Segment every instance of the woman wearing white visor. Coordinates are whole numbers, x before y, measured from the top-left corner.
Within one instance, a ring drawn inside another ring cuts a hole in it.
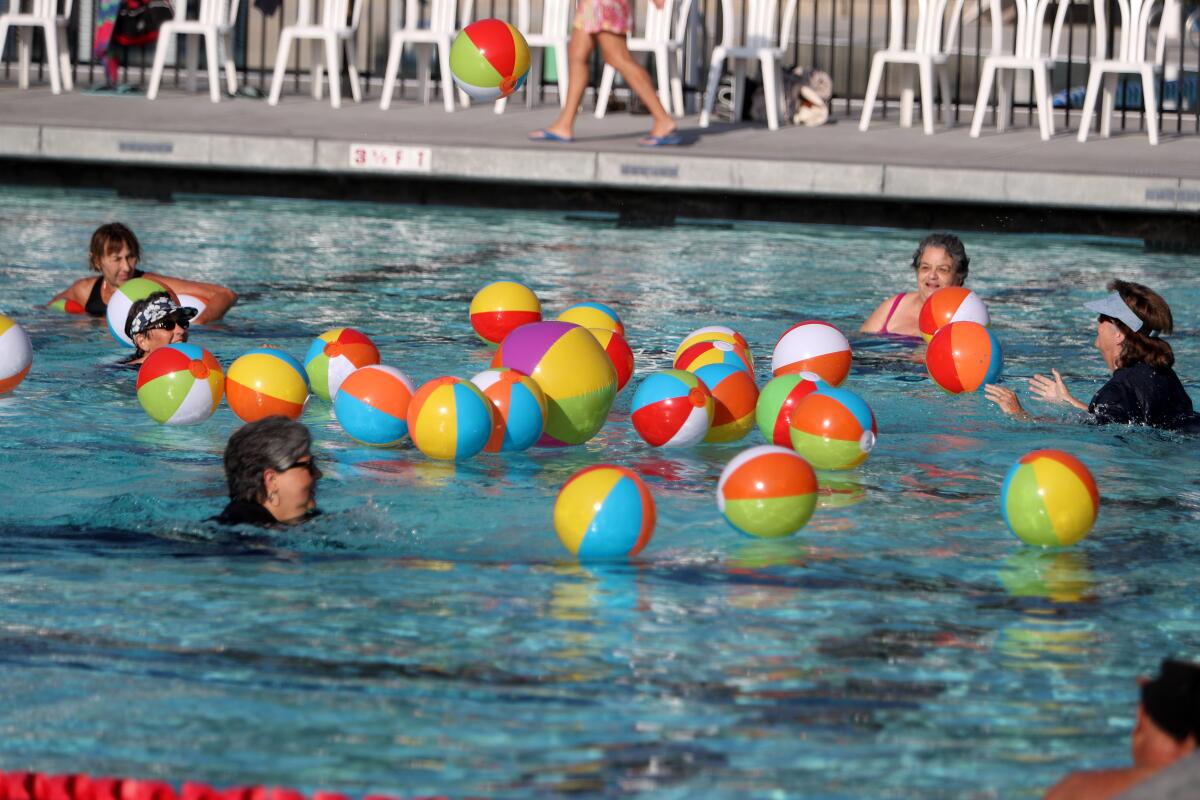
[[[1113,375],[1087,405],[1071,395],[1057,370],[1052,371],[1053,378],[1037,374],[1029,380],[1030,390],[1043,401],[1069,404],[1088,413],[1094,423],[1141,424],[1166,429],[1200,431],[1200,418],[1195,414],[1191,400],[1172,368],[1174,363],[1172,347],[1160,337],[1173,331],[1171,309],[1160,295],[1141,284],[1116,280],[1107,285],[1111,293],[1103,299],[1088,303],[1084,307],[1099,314],[1095,345]],[[1013,391],[999,386],[987,385],[984,393],[1004,411],[1014,416],[1029,417]]]

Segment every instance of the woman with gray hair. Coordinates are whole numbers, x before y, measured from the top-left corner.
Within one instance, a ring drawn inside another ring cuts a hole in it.
[[[959,237],[946,233],[934,233],[925,237],[916,248],[911,263],[918,289],[913,292],[901,292],[883,301],[860,327],[861,333],[878,333],[915,339],[920,336],[919,314],[926,300],[938,289],[963,285],[968,275],[970,260]]]
[[[230,437],[223,457],[230,501],[214,521],[226,525],[249,524],[262,526],[299,523],[320,512],[316,509],[316,483],[322,475],[311,452],[311,435],[303,424],[282,416],[271,416],[242,426]]]

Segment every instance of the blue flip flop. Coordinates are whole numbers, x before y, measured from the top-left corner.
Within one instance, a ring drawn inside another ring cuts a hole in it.
[[[546,129],[540,129],[527,137],[530,141],[536,141],[562,143],[568,143],[573,142],[573,138],[560,136]]]
[[[648,135],[639,140],[638,144],[643,147],[652,147],[677,146],[683,144],[683,138],[679,132],[674,131],[662,136],[656,136]]]

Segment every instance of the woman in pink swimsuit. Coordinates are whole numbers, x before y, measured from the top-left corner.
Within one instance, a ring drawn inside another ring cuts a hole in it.
[[[917,291],[900,293],[883,301],[861,326],[860,331],[866,333],[879,333],[910,337],[920,337],[918,317],[925,300],[936,290],[949,286],[962,286],[965,282],[969,267],[969,258],[960,239],[952,234],[936,233],[928,236],[919,244],[914,254],[912,264],[917,280]]]

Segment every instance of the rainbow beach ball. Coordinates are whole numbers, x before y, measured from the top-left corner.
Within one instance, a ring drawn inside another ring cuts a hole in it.
[[[927,344],[939,329],[952,322],[965,321],[975,322],[986,327],[990,324],[990,316],[984,303],[975,292],[960,286],[941,288],[930,295],[923,304],[918,316],[918,323],[921,334]]]
[[[121,285],[112,295],[107,305],[106,320],[111,335],[119,342],[128,347],[134,347],[133,341],[125,334],[125,326],[128,319],[129,311],[134,302],[143,299],[157,292],[167,292],[173,299],[177,299],[175,294],[158,282],[143,277],[130,279]]]
[[[29,337],[21,325],[7,316],[0,315],[0,395],[10,392],[18,386],[26,377],[32,365],[32,347]]]
[[[469,306],[469,316],[472,327],[481,340],[490,345],[496,346],[515,328],[528,323],[540,321],[542,317],[540,303],[535,293],[525,285],[512,281],[498,281],[485,286],[476,293]]]
[[[753,361],[748,349],[732,343],[720,340],[706,340],[693,343],[681,352],[674,362],[674,368],[695,371],[702,367],[712,365],[728,365],[745,371],[753,378]]]
[[[607,305],[599,302],[587,301],[570,306],[557,316],[557,320],[576,324],[586,328],[608,329],[624,336],[625,330],[623,323],[615,311]]]
[[[713,420],[704,441],[721,442],[737,441],[745,437],[755,425],[755,415],[759,392],[752,376],[744,369],[726,364],[712,364],[693,370],[694,374],[707,386],[714,402]]]
[[[304,366],[313,393],[325,401],[333,400],[346,377],[359,368],[380,363],[380,353],[369,337],[353,328],[336,328],[324,332],[313,340],[304,358]]]
[[[1099,509],[1099,492],[1094,479],[1087,467],[1075,457],[1061,450],[1036,450],[1023,456],[1008,470],[1001,489],[1001,507],[1006,522],[1013,533],[1027,544],[1046,546],[1068,546],[1084,538],[1094,525]]]
[[[137,394],[139,402],[150,417],[161,424],[180,425],[192,424],[205,421],[214,413],[225,391],[226,377],[218,360],[206,349],[194,344],[176,343],[158,348],[147,357],[140,367],[137,377]]]
[[[817,374],[822,380],[835,387],[840,385],[848,375],[852,360],[852,352],[848,341],[842,332],[830,324],[820,321],[804,321],[794,325],[783,334],[775,345],[772,358],[772,371],[774,376],[807,371]]]
[[[617,383],[617,391],[620,392],[628,382],[633,373],[635,365],[633,352],[622,334],[614,330],[598,328],[588,328],[607,354],[615,370]]]
[[[527,41],[516,27],[499,19],[489,18],[471,23],[458,33],[451,46],[450,65],[455,84],[475,101],[486,102],[509,96],[523,85],[530,66],[530,55]]]
[[[84,314],[86,310],[83,305],[72,299],[61,298],[50,303],[48,308],[69,314],[76,315]]]
[[[641,478],[627,468],[611,465],[595,465],[579,471],[564,484],[556,499],[553,516],[555,530],[563,546],[582,560],[608,560],[621,559],[636,555],[650,542],[656,523],[656,510],[653,498]]]
[[[470,380],[493,405],[493,429],[484,449],[488,452],[505,452],[525,450],[534,445],[543,434],[547,413],[547,405],[543,392],[534,380],[510,368],[494,368],[479,373]]]
[[[306,373],[299,361],[281,349],[261,346],[242,355],[231,364],[226,375],[226,400],[233,412],[244,422],[251,422],[273,415],[281,415],[297,420],[303,412],[309,396],[309,390]]]
[[[803,398],[825,384],[816,374],[809,372],[787,374],[774,378],[763,387],[758,399],[755,412],[757,424],[764,437],[773,444],[785,447],[791,447],[791,435],[790,420],[796,404]]]
[[[683,353],[694,345],[703,342],[721,342],[732,345],[737,349],[744,351],[750,362],[750,368],[753,372],[753,360],[747,341],[741,333],[727,326],[719,325],[700,327],[683,338],[676,350],[674,356],[674,362],[678,362]]]
[[[865,461],[876,443],[877,430],[875,417],[867,403],[853,391],[827,386],[820,386],[796,403],[790,422],[790,435],[792,447],[814,467],[823,470],[849,470]]]
[[[540,445],[559,446],[582,444],[596,435],[604,424],[616,394],[617,377],[609,357],[588,329],[568,322],[544,321],[518,327],[504,339],[493,358],[491,367],[509,367],[534,379],[543,391],[547,404],[547,419]]]
[[[817,481],[813,468],[793,450],[775,445],[761,445],[741,452],[728,463],[722,472],[717,486],[717,504],[721,512],[734,528],[747,535],[764,538],[778,538],[792,535],[809,521],[817,505]]]
[[[926,367],[931,378],[943,389],[952,394],[979,391],[984,384],[996,382],[1002,372],[1002,353],[999,343],[989,329],[975,322],[964,321],[951,323],[941,328],[932,338],[926,351]]]
[[[428,457],[441,460],[459,460],[472,457],[484,449],[493,430],[493,405],[473,383],[450,375],[433,379],[420,387],[410,402],[407,416],[410,436],[418,449]]]
[[[702,441],[709,432],[715,413],[715,404],[709,389],[701,379],[687,371],[671,369],[653,373],[643,380],[634,395],[631,408],[632,425],[645,442],[656,447],[673,447],[688,446]]]
[[[357,369],[345,378],[333,401],[334,415],[347,436],[365,445],[382,447],[398,445],[408,433],[407,413],[415,390],[414,384],[404,372],[394,367],[372,364]]]

